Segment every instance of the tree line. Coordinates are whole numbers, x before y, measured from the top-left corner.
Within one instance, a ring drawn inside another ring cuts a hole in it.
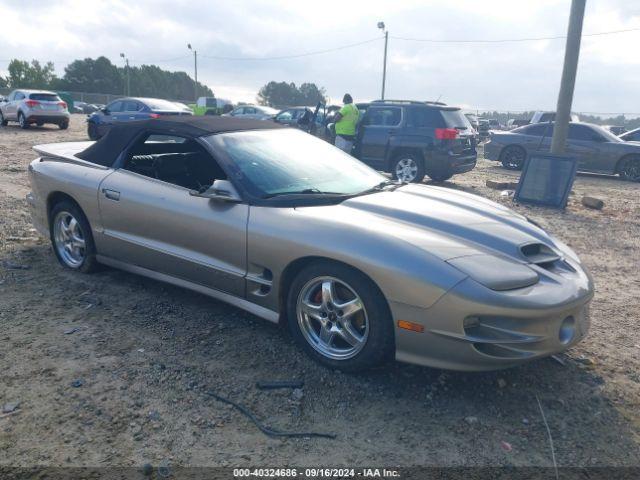
[[[16,59],[11,60],[8,67],[8,75],[0,78],[0,87],[9,88],[27,88],[124,95],[128,75],[125,67],[117,67],[107,57],[101,56],[95,59],[89,58],[75,60],[66,66],[62,77],[56,76],[53,62],[41,63],[37,60],[27,61]],[[129,66],[130,86],[130,96],[191,100],[194,96],[194,80],[184,72],[171,72],[154,65]],[[198,82],[198,96],[214,96],[210,88]]]
[[[127,82],[127,68],[116,66],[107,57],[101,56],[95,59],[89,58],[75,60],[66,66],[62,77],[57,77],[53,62],[42,63],[37,60],[28,61],[16,59],[11,60],[8,67],[8,75],[4,77],[0,76],[0,88],[27,88],[120,95],[124,95]],[[164,70],[155,65],[129,66],[129,87],[131,96],[161,98],[179,100],[190,100],[194,98],[194,81],[187,73],[179,71],[175,72]],[[259,104],[277,107],[300,105],[312,106],[326,101],[325,90],[313,83],[303,83],[298,87],[293,83],[271,81],[260,89],[256,99]],[[198,96],[214,96],[214,92],[208,87],[198,81]]]

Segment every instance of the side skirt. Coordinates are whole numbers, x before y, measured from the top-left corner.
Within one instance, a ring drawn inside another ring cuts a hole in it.
[[[157,280],[195,291],[229,304],[269,321],[277,324],[279,320],[279,314],[271,310],[230,294],[169,275],[158,272],[100,255],[96,255],[96,259],[101,263],[112,267]]]

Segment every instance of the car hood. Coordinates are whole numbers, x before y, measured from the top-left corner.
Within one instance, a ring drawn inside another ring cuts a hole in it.
[[[447,188],[410,184],[394,190],[355,197],[333,206],[297,208],[308,215],[317,216],[370,231],[372,235],[390,235],[403,242],[408,243],[444,260],[470,255],[489,254],[508,257],[522,263],[529,263],[520,250],[523,245],[535,243],[545,245],[557,251],[562,248],[545,232],[531,223],[523,216],[503,206],[479,196]]]

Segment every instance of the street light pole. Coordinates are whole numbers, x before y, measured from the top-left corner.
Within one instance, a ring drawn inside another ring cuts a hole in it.
[[[377,27],[385,32],[385,37],[384,53],[383,66],[383,71],[382,84],[381,99],[384,100],[385,93],[386,73],[387,56],[388,38],[388,32],[385,28],[384,22],[378,22]]]
[[[197,52],[196,50],[192,48],[191,44],[189,42],[188,47],[188,49],[193,51],[194,55],[194,74],[195,80],[194,87],[194,91],[195,101],[197,105],[198,95],[198,87],[197,66]]]
[[[572,0],[566,44],[564,62],[558,99],[551,148],[551,153],[555,155],[560,155],[564,153],[568,132],[571,109],[576,77],[579,55],[583,22],[586,0]]]
[[[120,56],[121,57],[125,60],[126,78],[126,83],[125,96],[130,96],[130,72],[129,61],[126,57],[124,53],[121,53]]]

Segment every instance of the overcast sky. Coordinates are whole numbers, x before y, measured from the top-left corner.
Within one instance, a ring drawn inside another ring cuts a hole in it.
[[[83,0],[0,0],[0,69],[4,74],[10,58],[52,60],[61,76],[65,65],[72,59],[104,55],[121,65],[120,51],[126,53],[133,65],[156,63],[166,69],[193,72],[193,55],[186,49],[189,42],[198,50],[198,76],[217,96],[235,101],[254,101],[258,88],[269,81],[316,82],[337,103],[348,90],[357,101],[380,97],[383,48],[382,32],[375,27],[382,19],[390,32],[386,98],[417,99],[441,99],[447,103],[482,109],[519,110],[555,108],[564,52],[564,40],[499,43],[437,43],[402,40],[395,37],[441,40],[495,40],[566,35],[570,0],[465,0],[448,1],[380,0],[271,1],[243,0],[223,1],[205,0]],[[640,76],[640,31],[583,38],[573,110],[583,112],[640,112],[638,80]],[[640,29],[640,1],[588,0],[583,34],[635,28]],[[289,59],[268,60],[259,58],[293,55],[349,45],[369,40],[373,42],[322,54]],[[242,57],[243,61],[212,57]]]

